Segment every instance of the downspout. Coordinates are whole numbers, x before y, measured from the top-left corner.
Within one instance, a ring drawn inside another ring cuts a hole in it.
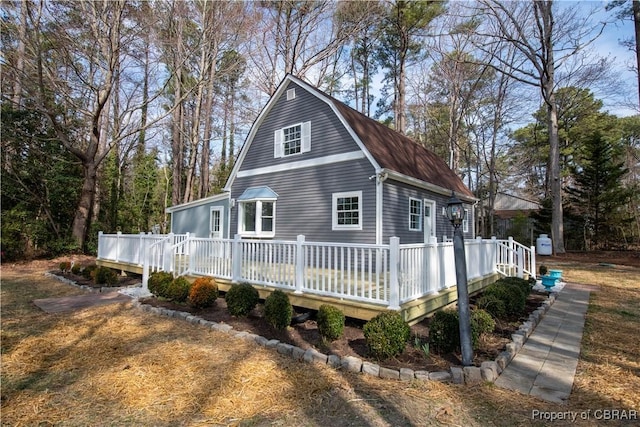
[[[383,245],[383,211],[384,213],[383,204],[383,183],[387,178],[388,176],[386,172],[377,171],[376,174],[376,245]]]

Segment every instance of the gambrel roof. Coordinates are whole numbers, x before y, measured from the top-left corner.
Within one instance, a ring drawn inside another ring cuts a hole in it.
[[[255,131],[277,100],[285,91],[289,82],[293,82],[328,104],[353,137],[363,152],[379,173],[386,173],[390,178],[426,188],[447,195],[454,191],[459,198],[468,201],[477,201],[477,199],[456,174],[445,162],[432,151],[377,121],[368,117],[300,79],[291,75],[287,75],[277,89],[254,123],[227,183],[225,190],[229,190],[232,182],[253,138]]]

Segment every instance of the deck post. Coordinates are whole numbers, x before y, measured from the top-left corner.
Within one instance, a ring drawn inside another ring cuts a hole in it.
[[[389,310],[400,310],[400,298],[399,279],[398,275],[399,269],[399,261],[400,239],[397,237],[391,237],[389,245],[389,257],[390,279]]]
[[[104,243],[103,238],[103,231],[99,231],[98,234],[98,246],[97,259],[99,259],[103,258],[104,254],[103,255],[104,250],[103,243]]]
[[[116,235],[116,262],[120,262],[120,238],[122,234],[121,230],[120,232],[119,230]]]
[[[511,275],[513,270],[514,264],[514,246],[513,237],[509,236],[508,239],[508,245],[507,262],[507,266],[509,270],[509,271]]]
[[[167,237],[167,241],[163,245],[163,270],[167,272],[174,273],[174,263],[175,259],[174,254],[172,250],[174,238],[174,233],[169,233]]]
[[[148,284],[150,263],[149,259],[151,255],[148,250],[147,242],[145,238],[145,246],[144,250],[141,255],[143,259],[143,264],[142,285],[142,289],[147,292],[144,293],[149,293]]]
[[[522,247],[518,247],[517,254],[517,270],[516,274],[518,278],[523,278],[524,276],[524,252]]]
[[[296,289],[294,293],[299,294],[303,294],[304,276],[304,249],[305,235],[298,235],[296,243],[296,252],[295,275],[295,287]]]
[[[234,239],[232,245],[232,282],[236,283],[240,282],[242,274],[242,263],[241,259],[242,255],[241,238],[239,234],[235,234]]]
[[[530,246],[530,260],[529,271],[531,272],[531,276],[535,279],[537,278],[536,263],[536,259],[535,246]]]
[[[139,241],[137,257],[137,264],[139,265],[143,265],[143,259],[144,255],[146,252],[146,245],[145,232],[140,232],[139,235]]]

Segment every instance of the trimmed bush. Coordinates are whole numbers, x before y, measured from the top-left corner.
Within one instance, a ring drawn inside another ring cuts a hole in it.
[[[367,345],[373,357],[382,360],[393,357],[403,352],[409,339],[411,334],[409,325],[404,321],[399,313],[390,311],[381,313],[376,316],[364,325],[363,331]]]
[[[151,293],[158,297],[168,298],[167,293],[168,288],[170,284],[173,280],[173,274],[166,272],[159,271],[161,272],[155,272],[151,274],[148,280],[148,288]]]
[[[97,269],[97,265],[93,264],[87,266],[83,269],[81,273],[83,277],[87,279],[91,279],[93,276],[93,272]]]
[[[471,328],[473,348],[477,348],[479,342],[479,338],[484,334],[490,333],[494,330],[496,325],[494,320],[490,314],[486,311],[481,309],[476,309],[471,311]]]
[[[458,314],[456,310],[452,309],[444,309],[436,312],[431,319],[429,326],[429,336],[430,348],[439,353],[448,353],[453,351],[459,347],[459,329]]]
[[[524,295],[526,301],[526,297],[531,293],[532,288],[535,283],[524,279],[516,277],[506,277],[499,280],[498,282],[507,285],[515,286],[519,288]]]
[[[229,313],[234,316],[247,316],[256,306],[259,300],[259,292],[248,283],[241,283],[239,284],[233,284],[226,294],[225,299]]]
[[[490,295],[503,301],[505,309],[505,314],[508,316],[518,316],[522,314],[525,308],[527,295],[526,296],[520,286],[515,285],[498,281],[487,287],[483,292],[483,296],[488,296]]]
[[[68,272],[71,268],[71,263],[67,261],[63,261],[65,262],[60,262],[59,267],[60,271],[64,273],[64,272]]]
[[[93,278],[96,284],[102,285],[104,284],[108,285],[112,285],[116,284],[118,280],[117,273],[113,270],[107,267],[101,266],[93,271]]]
[[[506,310],[504,301],[496,295],[491,294],[487,294],[480,297],[477,301],[477,307],[486,311],[496,318],[502,318],[506,317]]]
[[[341,337],[343,333],[345,324],[345,316],[337,307],[323,303],[319,308],[317,315],[317,323],[318,331],[322,337],[330,341],[333,341]]]
[[[166,290],[166,297],[173,301],[181,303],[186,302],[190,292],[191,284],[185,277],[179,276],[172,281],[168,286]]]
[[[79,264],[73,264],[71,268],[71,272],[76,275],[79,275],[82,271],[82,266]]]
[[[192,284],[189,292],[188,301],[190,305],[196,308],[203,308],[212,306],[218,296],[218,286],[214,279],[210,277],[199,277]]]
[[[437,311],[431,321],[429,327],[429,340],[432,347],[439,353],[448,353],[460,348],[459,319],[457,310],[451,309]],[[489,313],[481,309],[475,309],[470,312],[470,320],[472,344],[475,350],[478,346],[480,335],[493,331],[495,327],[495,322]]]
[[[276,290],[266,298],[264,306],[265,312],[264,312],[266,320],[276,329],[284,329],[290,325],[293,313],[293,309],[287,294],[280,290]]]

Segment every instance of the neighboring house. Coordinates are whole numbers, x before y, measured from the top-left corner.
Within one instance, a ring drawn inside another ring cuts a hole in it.
[[[494,204],[494,209],[495,233],[498,238],[506,238],[510,236],[521,242],[528,241],[532,246],[535,240],[533,236],[535,226],[534,221],[531,217],[531,213],[538,212],[541,208],[541,204],[519,196],[498,192]]]
[[[172,233],[190,232],[202,237],[214,236],[231,237],[237,234],[245,238],[293,240],[302,233],[310,241],[383,244],[396,235],[403,244],[434,241],[453,234],[451,225],[443,213],[452,192],[466,204],[467,218],[463,226],[466,239],[474,237],[473,205],[478,201],[456,174],[434,153],[384,125],[362,114],[295,77],[287,75],[254,123],[224,189],[226,193],[166,209],[172,216]]]

